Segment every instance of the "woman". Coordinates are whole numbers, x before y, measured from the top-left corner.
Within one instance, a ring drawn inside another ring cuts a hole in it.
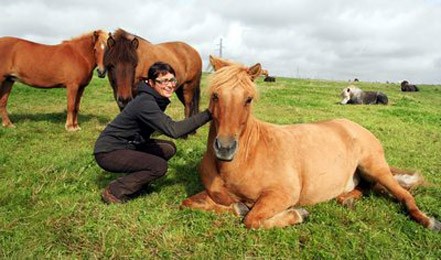
[[[176,139],[192,132],[212,119],[208,109],[181,121],[174,121],[164,113],[172,95],[176,84],[175,72],[171,66],[165,63],[157,62],[149,68],[147,78],[138,84],[138,94],[110,124],[105,128],[96,141],[94,152],[96,161],[100,167],[107,171],[117,173],[123,173],[124,175],[111,182],[102,193],[102,199],[107,203],[124,203],[141,190],[149,183],[165,174],[168,166],[167,162],[176,152],[176,145],[170,141],[154,139],[150,138],[152,133],[156,131]]]

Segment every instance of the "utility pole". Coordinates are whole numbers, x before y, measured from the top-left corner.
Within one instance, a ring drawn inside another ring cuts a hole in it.
[[[219,49],[219,57],[222,58],[222,50],[223,52],[222,48],[223,50],[222,40],[224,39],[220,38]]]

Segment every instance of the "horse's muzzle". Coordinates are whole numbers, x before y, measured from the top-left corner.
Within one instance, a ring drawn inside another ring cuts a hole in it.
[[[125,107],[132,99],[130,98],[126,98],[118,97],[116,101],[117,101],[117,104],[121,112]]]
[[[217,159],[224,161],[232,161],[237,150],[238,145],[238,141],[234,138],[233,137],[229,137],[225,138],[217,137],[214,142],[213,147],[214,145],[215,156],[216,154]]]
[[[99,78],[104,78],[106,75],[107,71],[108,70],[104,69],[97,68],[97,73]]]

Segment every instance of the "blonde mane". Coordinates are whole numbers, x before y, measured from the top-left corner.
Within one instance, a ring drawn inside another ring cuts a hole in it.
[[[238,86],[242,87],[248,92],[250,92],[256,99],[258,95],[254,82],[252,82],[248,74],[248,68],[240,64],[235,64],[223,67],[210,76],[209,80],[209,84],[208,93],[212,93],[217,91],[221,88],[225,90],[229,91]]]
[[[91,37],[95,32],[95,31],[92,31],[84,33],[83,34],[72,38],[68,40],[63,40],[62,43],[65,43],[75,41],[83,40],[83,39]],[[108,33],[106,31],[102,30],[96,30],[96,33],[97,32],[100,37],[104,37],[105,41],[107,38]]]

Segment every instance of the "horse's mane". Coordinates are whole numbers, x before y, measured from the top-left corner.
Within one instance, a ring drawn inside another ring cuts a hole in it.
[[[120,38],[125,38],[129,40],[134,40],[132,39],[137,38],[139,39],[147,42],[150,43],[149,41],[139,36],[128,32],[123,29],[119,28],[113,33],[113,36],[115,39]]]
[[[109,61],[114,61],[118,60],[133,63],[138,63],[138,56],[136,50],[132,45],[132,41],[136,36],[125,31],[121,29],[117,29],[112,36],[114,39],[115,43],[112,48],[108,48],[105,54],[104,59],[104,63],[107,64],[112,63]]]
[[[91,31],[82,34],[78,36],[76,36],[68,40],[63,40],[62,43],[70,42],[74,41],[83,40],[85,38],[91,37],[94,33],[95,31]],[[99,35],[106,34],[108,33],[102,30],[96,30],[96,32],[98,32]]]
[[[257,91],[254,84],[251,80],[248,74],[248,70],[245,66],[238,64],[234,64],[232,65],[226,66],[220,69],[210,76],[209,82],[210,87],[208,88],[208,92],[211,93],[215,92],[221,88],[229,91],[233,89],[238,86],[243,87],[246,91],[250,92],[253,96],[257,98]]]

